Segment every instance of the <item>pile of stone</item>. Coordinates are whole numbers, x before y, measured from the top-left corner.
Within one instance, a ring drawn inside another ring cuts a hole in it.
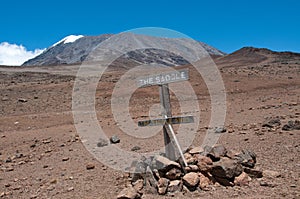
[[[192,148],[185,152],[184,155],[187,165],[186,167],[182,160],[173,161],[161,155],[142,160],[135,163],[135,173],[131,174],[129,178],[130,182],[126,188],[120,192],[117,199],[131,199],[140,198],[145,193],[158,194],[162,195],[169,194],[173,194],[177,192],[209,191],[217,184],[225,186],[247,186],[251,180],[251,178],[262,178],[262,171],[255,169],[256,158],[256,154],[250,150],[234,151],[228,151],[223,145],[217,145],[213,147],[198,147]]]
[[[288,120],[288,123],[283,125],[281,129],[284,131],[300,130],[300,121],[298,120],[292,121],[294,120],[290,120],[289,122]],[[272,129],[276,129],[280,128],[281,124],[282,124],[279,118],[274,118],[270,120],[265,122],[266,123],[263,123],[262,127],[266,127]]]

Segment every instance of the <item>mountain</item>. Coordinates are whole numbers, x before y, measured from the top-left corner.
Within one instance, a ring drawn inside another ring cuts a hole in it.
[[[38,56],[25,62],[24,62],[22,66],[45,66],[58,65],[79,64],[83,62],[87,57],[99,44],[114,35],[111,34],[104,34],[99,36],[93,36],[71,35],[61,40],[50,47]],[[180,56],[168,51],[157,49],[147,48],[129,52],[121,57],[123,63],[128,62],[134,62],[144,64],[154,63],[169,66],[181,65],[188,64],[188,62]],[[146,46],[150,43],[163,43],[169,47],[168,50],[179,46],[183,41],[188,39],[178,38],[165,38],[148,36],[142,35],[138,35],[130,33],[123,34],[127,43],[134,42],[142,47]],[[226,54],[219,50],[208,45],[202,42],[198,42],[210,55],[215,56],[223,56]]]
[[[230,54],[220,57],[217,59],[215,59],[216,64],[219,65],[231,67],[232,66],[241,66],[257,64],[271,61],[274,63],[279,63],[283,64],[287,62],[295,61],[299,61],[300,57],[300,53],[288,52],[278,52],[270,50],[266,48],[244,47]]]

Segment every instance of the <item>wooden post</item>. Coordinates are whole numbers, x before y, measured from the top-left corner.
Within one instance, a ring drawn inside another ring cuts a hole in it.
[[[170,99],[170,97],[168,84],[164,84],[159,86],[160,98],[161,105],[163,109],[162,110],[162,116],[165,117],[172,117]],[[164,140],[166,157],[173,161],[176,160],[176,157],[174,145],[171,142],[170,132],[168,132],[169,128],[168,128],[166,123],[163,127]]]
[[[162,108],[162,114],[163,118],[161,119],[148,120],[144,121],[139,121],[138,124],[140,126],[148,126],[163,125],[163,129],[165,149],[166,157],[171,160],[176,161],[177,159],[177,155],[176,157],[177,151],[181,159],[180,163],[184,169],[187,165],[187,163],[185,159],[182,151],[173,129],[172,124],[189,123],[194,122],[193,118],[192,116],[180,117],[172,117],[170,98],[168,83],[176,82],[181,81],[185,81],[189,79],[188,69],[182,69],[182,70],[159,74],[149,76],[145,77],[139,78],[137,82],[140,87],[144,87],[148,86],[159,85],[160,101]]]

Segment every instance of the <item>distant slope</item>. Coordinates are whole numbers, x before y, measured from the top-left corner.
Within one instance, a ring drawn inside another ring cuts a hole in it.
[[[102,42],[113,35],[105,34],[107,35],[93,36],[69,36],[63,39],[47,49],[40,55],[36,57],[25,62],[22,66],[45,66],[71,64],[78,64],[82,63],[91,52]],[[123,62],[125,58],[128,62],[144,63],[155,63],[163,65],[170,66],[188,64],[188,62],[181,57],[170,52],[158,49],[145,49],[141,50],[130,52],[123,56]],[[170,48],[172,48],[173,44],[180,43],[184,39],[175,39],[155,37],[140,35],[135,35],[131,33],[127,35],[128,37],[128,41],[137,41],[142,43],[146,41],[158,43],[159,42],[164,42],[165,45],[169,43]],[[223,56],[226,54],[219,50],[201,42],[198,43],[211,55],[214,56]]]
[[[300,58],[300,53],[286,52],[277,52],[264,48],[244,47],[232,53],[219,58],[215,59],[215,62],[219,65],[225,67],[238,66],[242,66],[255,64],[272,61],[275,62],[282,62],[294,60],[299,60]]]

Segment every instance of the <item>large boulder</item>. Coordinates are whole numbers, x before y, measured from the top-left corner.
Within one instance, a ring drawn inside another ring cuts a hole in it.
[[[212,147],[211,151],[206,155],[209,156],[213,161],[217,161],[220,160],[221,157],[225,157],[225,156],[227,152],[226,148],[222,145],[217,145],[213,147]]]
[[[240,175],[243,171],[243,168],[241,164],[231,159],[223,157],[220,161],[214,163],[211,170],[211,174],[214,176],[221,178],[231,179],[235,177]]]
[[[156,167],[160,170],[165,170],[167,171],[173,168],[181,168],[180,164],[174,161],[168,159],[168,158],[161,156],[157,155],[159,156],[155,156],[156,163]]]

